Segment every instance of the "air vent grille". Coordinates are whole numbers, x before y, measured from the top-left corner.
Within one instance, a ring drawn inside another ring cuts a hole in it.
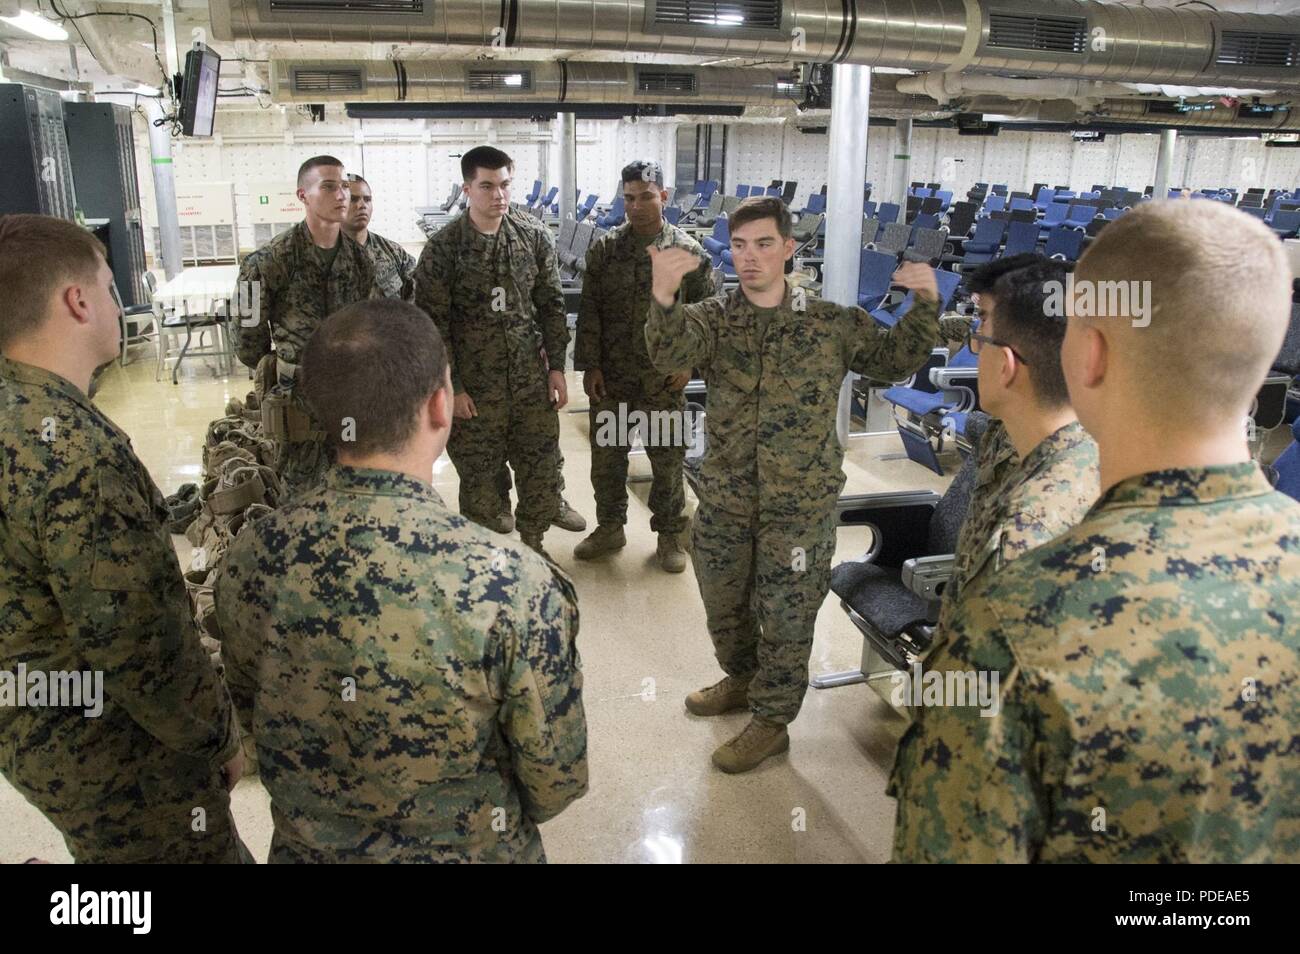
[[[401,14],[412,15],[424,13],[428,0],[266,0],[270,13],[305,13],[368,16],[376,14]]]
[[[988,47],[1071,54],[1083,54],[1087,48],[1087,18],[996,13],[990,13]]]
[[[642,70],[637,72],[637,92],[657,94],[693,94],[697,92],[697,77],[694,73],[651,70]]]
[[[782,8],[781,0],[655,0],[655,11],[653,21],[656,25],[697,26],[778,30],[781,24]]]
[[[532,71],[524,70],[492,70],[472,69],[468,71],[467,85],[469,90],[476,92],[524,92],[533,90]]]
[[[361,92],[364,88],[364,75],[360,69],[310,69],[294,68],[292,75],[292,85],[295,92],[302,93],[336,93]]]
[[[1223,31],[1216,60],[1217,65],[1282,68],[1290,68],[1300,65],[1300,37],[1291,34],[1269,33],[1259,33],[1244,31]]]

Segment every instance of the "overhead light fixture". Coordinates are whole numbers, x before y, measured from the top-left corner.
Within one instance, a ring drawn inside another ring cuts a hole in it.
[[[523,84],[523,75],[517,73],[515,74],[508,74],[504,75],[503,80],[504,85],[512,87],[521,87]]]
[[[60,41],[66,41],[68,37],[68,32],[58,24],[46,19],[31,11],[23,10],[15,17],[0,17],[0,21],[31,34],[42,39]]]
[[[156,97],[160,95],[160,91],[157,87],[153,87],[142,84],[140,84],[131,92],[150,97]]]

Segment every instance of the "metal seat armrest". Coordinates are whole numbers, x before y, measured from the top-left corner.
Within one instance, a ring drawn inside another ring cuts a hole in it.
[[[938,388],[942,390],[947,390],[955,388],[959,382],[971,381],[977,379],[978,371],[976,367],[941,367],[930,370],[930,381]]]
[[[937,601],[941,599],[943,591],[952,578],[955,567],[955,554],[945,554],[912,558],[903,562],[901,580],[913,593],[925,599]]]

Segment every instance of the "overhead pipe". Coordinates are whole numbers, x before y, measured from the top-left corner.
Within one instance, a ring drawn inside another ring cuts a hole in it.
[[[1050,76],[1093,80],[1300,89],[1296,60],[1300,17],[1222,12],[1197,7],[1141,6],[1085,0],[890,0],[829,4],[822,0],[795,0],[781,4],[777,19],[768,26],[669,23],[654,0],[585,3],[578,0],[356,0],[345,8],[319,0],[278,4],[260,0],[210,0],[213,37],[225,40],[427,43],[488,48],[581,49],[871,65],[916,70]],[[1249,65],[1254,34],[1279,35],[1267,58],[1279,65]]]

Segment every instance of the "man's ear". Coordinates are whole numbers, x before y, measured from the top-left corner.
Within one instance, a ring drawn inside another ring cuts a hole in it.
[[[1001,358],[1001,364],[998,374],[999,385],[1005,390],[1009,390],[1016,376],[1024,372],[1023,364],[1006,347],[998,347]]]
[[[1108,368],[1110,344],[1102,329],[1094,325],[1085,325],[1083,330],[1084,338],[1084,346],[1081,350],[1082,358],[1082,367],[1081,382],[1085,387],[1092,388],[1098,387],[1104,382]]]
[[[787,260],[791,259],[794,253],[795,247],[794,238],[790,237],[784,240],[784,258]]]
[[[434,392],[430,397],[427,405],[427,409],[430,425],[437,430],[441,430],[450,426],[452,418],[453,404],[453,395],[449,385],[445,385]]]
[[[65,287],[60,295],[60,301],[68,310],[79,324],[87,324],[90,319],[90,308],[83,287],[78,284],[72,284]]]

